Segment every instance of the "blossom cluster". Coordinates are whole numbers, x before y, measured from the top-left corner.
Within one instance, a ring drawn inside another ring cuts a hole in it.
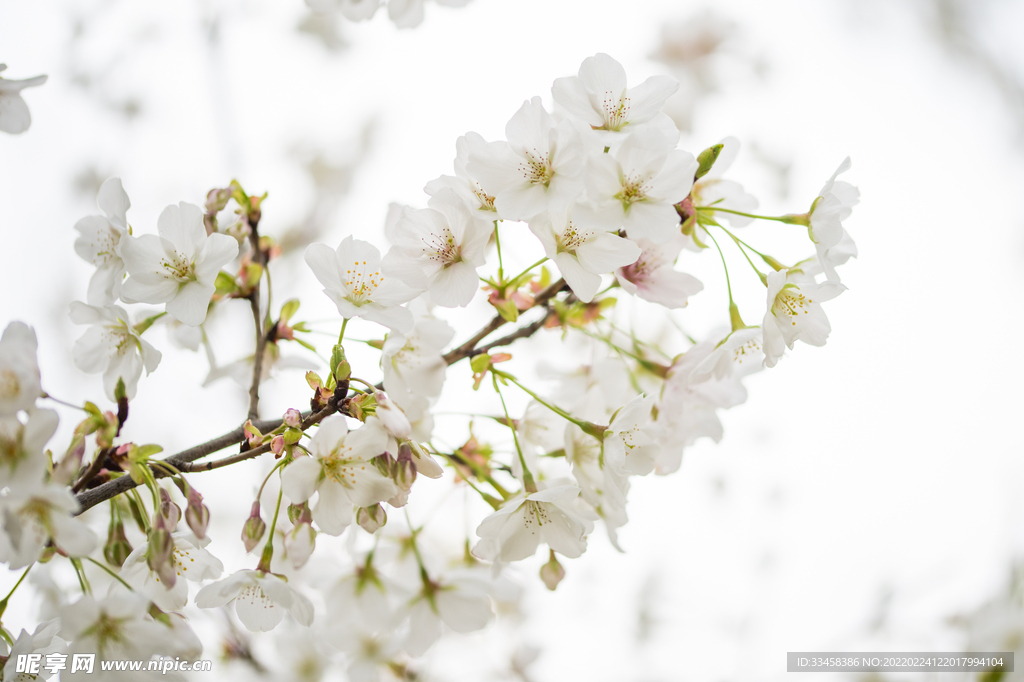
[[[802,214],[757,215],[758,200],[725,175],[740,149],[732,137],[695,155],[678,148],[680,133],[663,109],[679,83],[660,75],[630,87],[624,68],[607,54],[586,58],[577,75],[554,81],[551,110],[537,97],[523,103],[495,142],[471,132],[457,140],[453,173],[427,182],[425,208],[391,205],[384,228],[391,248],[385,253],[350,234],[335,247],[318,242],[305,249],[304,260],[337,310],[338,341],[304,379],[312,391],[309,412],[291,408],[277,420],[259,421],[259,386],[288,342],[313,350],[311,323],[295,321],[299,298],[271,309],[269,267],[281,249],[259,230],[265,196],[249,196],[237,182],[210,192],[203,207],[183,202],[166,208],[156,221],[156,233],[136,235],[126,216],[131,204],[118,178],[104,182],[96,199],[100,213],[80,219],[75,251],[95,268],[85,300],[70,305],[71,321],[89,327],[72,349],[77,368],[99,375],[117,413],[88,404],[66,454],[56,459],[45,447],[57,428],[57,412],[44,407],[35,333],[23,322],[10,323],[0,344],[0,559],[16,570],[57,553],[70,560],[85,587],[82,559],[96,563],[97,537],[77,513],[101,500],[112,500],[101,566],[118,580],[104,600],[86,593],[59,618],[11,641],[13,652],[96,651],[103,657],[137,659],[159,654],[198,657],[199,644],[181,613],[189,606],[190,583],[200,584],[191,601],[201,609],[229,606],[251,632],[276,629],[288,615],[346,657],[351,679],[372,680],[383,670],[404,669],[445,633],[481,630],[493,617],[495,603],[517,597],[515,564],[547,551],[539,576],[551,590],[567,575],[560,559],[579,559],[599,526],[618,549],[633,477],[677,472],[685,450],[702,438],[722,439],[720,412],[746,401],[746,376],[777,364],[798,342],[822,347],[831,330],[822,305],[846,291],[838,271],[857,251],[845,226],[859,191],[837,177],[851,166],[845,159]],[[186,347],[198,348],[210,310],[239,299],[251,306],[257,339],[254,354],[236,367],[251,377],[249,419],[219,447],[240,443],[240,452],[193,467],[193,458],[155,459],[161,447],[127,442],[119,436],[144,370],[154,372],[162,354],[143,336],[163,318]],[[728,290],[727,329],[665,348],[611,322],[608,310],[640,300],[669,317],[704,290],[701,280],[676,268],[682,252],[721,260]],[[275,460],[241,525],[241,543],[260,560],[223,578],[224,564],[211,552],[210,515],[192,475],[265,455]],[[441,447],[449,438],[435,427],[435,407],[452,381],[448,368],[461,360],[472,367],[472,389],[493,392],[502,413],[472,412],[507,429],[505,440],[473,434],[460,447]],[[439,548],[427,523],[393,521],[423,486],[454,486],[473,498],[474,531],[460,556]],[[553,329],[590,347],[590,361],[552,371],[555,387],[539,392],[520,377],[526,368],[504,350]],[[743,322],[720,240],[736,246],[766,291],[758,326]],[[757,220],[808,234],[807,257],[787,265],[737,235]],[[354,367],[346,354],[348,321],[358,318],[387,332],[382,340],[365,342],[380,353],[379,367]],[[445,309],[489,310],[479,332],[458,346]],[[506,275],[500,241],[511,238],[539,259],[517,275]],[[345,569],[321,549],[345,533]],[[319,591],[304,577],[320,560],[332,573]],[[343,11],[374,11],[380,4],[341,1]],[[522,413],[511,414],[505,397],[530,398]],[[122,306],[163,306],[134,317]],[[150,508],[140,494],[121,494],[138,485],[150,490]]]

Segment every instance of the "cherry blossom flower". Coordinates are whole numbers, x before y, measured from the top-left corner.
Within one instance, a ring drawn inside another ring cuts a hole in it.
[[[103,672],[99,661],[126,660],[149,660],[154,654],[173,655],[182,647],[184,635],[194,637],[186,626],[180,633],[148,617],[150,601],[136,594],[121,590],[99,601],[88,594],[62,612],[60,636],[70,642],[69,654],[95,654],[98,660],[92,672],[79,671],[72,674],[69,669],[62,672],[61,680],[115,680],[124,677],[123,672]]]
[[[610,541],[615,548],[622,551],[617,539],[617,530],[628,522],[625,506],[629,485],[628,476],[603,464],[601,456],[601,444],[574,424],[567,424],[564,430],[564,444],[566,460],[572,467],[572,474],[581,490],[581,497],[604,522]]]
[[[748,213],[757,209],[759,202],[755,197],[744,190],[741,184],[731,180],[722,179],[723,174],[729,169],[739,153],[740,143],[735,137],[728,137],[721,141],[723,146],[713,166],[704,177],[694,183],[691,193],[691,200],[694,206],[722,208]],[[749,225],[753,218],[732,213],[715,213],[715,220],[726,220],[733,228]]]
[[[21,322],[15,321],[8,324],[0,338],[0,417],[13,415],[20,410],[28,410],[35,404],[35,400],[43,393],[40,382],[40,374],[36,355],[38,346],[36,335],[32,328]]]
[[[490,193],[468,172],[467,167],[471,155],[482,153],[488,144],[482,136],[474,132],[470,132],[456,140],[457,155],[454,164],[455,176],[443,175],[427,183],[423,190],[432,198],[447,189],[454,191],[476,217],[489,222],[498,219],[494,203],[495,197]],[[428,206],[434,205],[428,200]]]
[[[852,207],[859,202],[859,190],[849,183],[837,180],[838,175],[848,170],[851,166],[851,159],[847,156],[830,179],[826,182],[812,206],[809,217],[809,235],[815,245],[820,264],[828,276],[829,282],[839,282],[838,276],[828,256],[829,251],[843,241],[845,233],[842,223],[852,212]],[[842,250],[849,252],[848,244]]]
[[[325,13],[337,10],[348,20],[357,22],[370,19],[382,5],[381,0],[306,0],[306,4],[315,12]]]
[[[692,154],[672,148],[672,141],[656,130],[645,128],[636,131],[611,153],[591,155],[590,171],[586,175],[588,197],[601,210],[615,216],[617,224],[623,226],[631,240],[646,239],[657,244],[667,243],[679,229],[680,218],[675,206],[690,193],[698,163]]]
[[[505,562],[521,560],[534,555],[540,543],[544,542],[552,549],[569,558],[579,557],[586,549],[586,535],[592,531],[593,524],[583,516],[574,505],[580,493],[580,488],[574,485],[561,485],[525,495],[520,494],[507,501],[503,506],[482,521],[475,532],[481,538],[473,548],[473,554],[485,560]]]
[[[353,507],[367,507],[388,499],[399,491],[392,480],[383,476],[370,460],[384,452],[387,445],[387,434],[378,419],[371,418],[360,428],[350,432],[343,416],[335,415],[324,419],[308,446],[311,455],[299,457],[287,467],[282,475],[283,491],[294,504],[308,500],[315,492],[319,492],[319,498],[312,510],[313,519],[322,531],[330,535],[340,535],[352,521]]]
[[[402,211],[392,225],[390,219],[386,233],[392,247],[382,261],[382,270],[387,276],[396,278],[415,289],[428,291],[432,303],[446,307],[467,306],[480,287],[476,269],[485,263],[487,245],[492,229],[474,217],[452,190],[443,190],[435,194],[432,207],[414,211]]]
[[[76,341],[72,353],[76,367],[87,373],[103,373],[104,389],[109,399],[116,402],[115,389],[119,379],[123,380],[128,400],[134,398],[143,368],[150,375],[157,367],[163,355],[133,329],[127,312],[119,306],[96,307],[75,301],[70,304],[70,317],[73,323],[91,325],[85,334]]]
[[[281,621],[287,610],[300,625],[308,626],[313,622],[314,610],[311,601],[275,574],[245,569],[237,572],[225,579],[203,587],[195,596],[195,604],[201,608],[218,608],[234,601],[236,614],[245,627],[253,632],[265,632],[274,629]]]
[[[381,363],[385,388],[392,400],[401,407],[413,423],[422,419],[431,399],[440,396],[446,375],[447,366],[440,352],[453,339],[455,331],[447,322],[421,314],[408,334],[389,333],[383,346]]]
[[[43,448],[56,431],[58,424],[58,416],[55,411],[48,409],[33,408],[28,411],[28,418],[24,423],[16,416],[0,417],[0,489],[10,486],[12,488],[35,484],[41,481],[47,469],[47,459]]]
[[[703,350],[689,357],[701,356],[701,361],[694,366],[687,364],[693,367],[687,381],[697,383],[707,380],[711,376],[719,380],[731,377],[741,377],[762,370],[764,357],[761,327],[746,327],[732,332],[724,339],[716,344],[711,351],[704,354]],[[686,356],[696,349],[687,350]],[[704,344],[700,344],[700,348],[704,349]]]
[[[531,220],[529,226],[531,230],[540,240],[548,257],[552,259],[576,296],[583,302],[590,302],[599,290],[601,283],[601,274],[614,272],[617,268],[631,264],[641,255],[641,249],[635,243],[606,231],[593,213],[584,206],[575,205],[566,211],[544,213]]]
[[[661,449],[656,461],[656,473],[663,475],[678,471],[684,450],[701,438],[707,437],[718,443],[723,436],[723,428],[717,413],[718,409],[727,409],[745,402],[748,393],[741,383],[742,376],[761,369],[760,328],[738,330],[717,346],[712,340],[699,343],[675,358],[669,369],[661,392],[655,425],[660,428]]]
[[[41,555],[48,541],[70,556],[78,557],[88,555],[97,545],[96,535],[83,521],[71,515],[80,508],[77,500],[67,487],[39,481],[34,484],[11,488],[6,496],[0,497],[0,517],[3,521],[0,530],[0,562],[8,563],[10,569],[21,568],[37,560]]]
[[[89,304],[98,306],[111,305],[119,298],[122,281],[126,274],[126,268],[120,254],[121,240],[130,233],[126,215],[130,202],[119,178],[110,178],[102,184],[97,196],[97,205],[104,215],[91,215],[81,219],[75,224],[75,228],[80,234],[75,243],[75,251],[84,260],[98,268],[90,280],[87,297]]]
[[[26,630],[22,630],[6,658],[0,679],[16,682],[28,682],[49,679],[54,673],[53,669],[45,666],[45,658],[51,654],[65,655],[67,643],[56,635],[62,625],[59,619],[53,619],[38,626],[33,634],[29,634]],[[44,665],[40,665],[39,672],[35,674],[21,673],[17,672],[19,657],[34,653],[42,655]]]
[[[605,463],[620,472],[637,475],[645,475],[653,471],[659,451],[658,441],[651,433],[651,412],[654,402],[652,398],[641,395],[633,399],[615,413],[604,435],[604,457]]]
[[[335,251],[323,243],[313,243],[306,249],[304,259],[324,288],[324,292],[336,305],[341,316],[347,319],[359,317],[378,323],[400,332],[408,331],[413,325],[412,314],[400,305],[412,299],[418,293],[396,279],[382,276],[380,252],[370,244],[350,236],[343,239]]]
[[[824,346],[831,329],[828,320],[820,304],[838,296],[847,288],[841,284],[828,282],[821,284],[794,281],[789,269],[768,273],[767,311],[762,324],[764,339],[765,366],[774,367],[784,352],[783,344],[792,350],[797,339],[814,346]],[[797,278],[807,277],[802,273],[795,273]]]
[[[165,303],[167,312],[184,324],[197,327],[206,319],[208,307],[215,290],[215,279],[221,268],[237,256],[238,243],[234,238],[218,233],[207,235],[204,225],[202,208],[192,204],[181,202],[165,208],[158,219],[158,235],[146,235],[121,239],[121,252],[129,277],[121,286],[121,299],[126,302]]]
[[[47,79],[46,74],[22,80],[11,80],[0,78],[0,131],[12,134],[19,134],[26,131],[30,127],[31,117],[28,107],[20,93],[26,88],[39,86],[45,83]],[[6,70],[6,64],[0,63],[0,72]]]
[[[421,656],[442,634],[442,623],[455,632],[464,633],[476,631],[485,627],[493,615],[486,585],[480,577],[468,572],[454,572],[449,576],[427,583],[409,605],[409,632],[403,647],[410,656]]]
[[[425,0],[388,0],[387,7],[389,17],[399,29],[415,28],[423,22]],[[436,0],[437,4],[455,7],[462,7],[470,0]]]
[[[674,127],[669,118],[661,112],[666,101],[679,87],[678,81],[668,76],[653,76],[634,88],[628,88],[625,70],[616,60],[603,52],[584,59],[577,76],[559,78],[554,81],[552,92],[555,102],[571,115],[595,129],[617,133],[634,129],[637,125],[651,122],[658,117],[664,118],[669,127]]]
[[[703,284],[692,275],[676,271],[673,267],[686,242],[686,237],[675,232],[666,244],[658,244],[646,239],[634,240],[642,252],[635,261],[617,270],[614,275],[620,286],[628,293],[669,308],[682,308],[687,306],[689,297],[703,291]]]
[[[496,212],[504,220],[527,220],[547,210],[563,209],[580,193],[588,148],[599,151],[600,143],[596,138],[588,145],[578,129],[568,120],[559,123],[544,109],[538,96],[524,103],[506,126],[507,142],[492,142],[482,149],[470,155],[466,170],[494,193]]]
[[[174,586],[168,586],[147,564],[148,542],[143,543],[131,552],[122,566],[120,574],[123,579],[151,600],[163,611],[181,611],[188,604],[188,581],[198,582],[219,578],[223,570],[223,563],[204,548],[211,540],[202,541],[189,532],[177,532],[172,534],[173,547],[171,560],[178,577],[185,579],[175,580]]]

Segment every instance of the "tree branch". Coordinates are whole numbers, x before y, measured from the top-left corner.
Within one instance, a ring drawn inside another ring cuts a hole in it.
[[[254,321],[255,335],[255,350],[252,382],[249,393],[249,401],[248,418],[254,420],[258,418],[259,392],[268,330],[263,329],[260,311],[260,291],[262,282],[264,278],[262,270],[259,278],[249,297]],[[268,260],[259,247],[258,218],[250,221],[250,242],[253,260],[265,270],[268,266]],[[268,302],[270,296],[269,287],[270,281],[268,276]]]
[[[479,354],[482,350],[477,348],[476,345],[507,322],[501,315],[496,315],[489,323],[463,344],[444,355],[443,358],[448,366],[464,358]],[[549,300],[568,287],[564,279],[560,279],[536,296],[532,307],[545,306]],[[486,348],[498,345],[505,345],[496,343]],[[509,343],[515,339],[508,339]],[[536,329],[530,331],[531,335]]]
[[[242,425],[232,431],[199,445],[187,449],[163,460],[183,472],[199,472],[212,470],[257,457],[270,449],[270,443],[213,461],[194,465],[193,461],[246,440]],[[543,327],[547,318],[547,313],[540,319],[490,343],[478,348],[477,344],[507,322],[499,314],[463,344],[443,356],[447,365],[497,347],[508,345],[521,338],[527,338]],[[79,514],[136,486],[130,477],[125,475],[78,494],[77,499],[80,505]],[[254,378],[250,394],[250,416],[258,406],[258,393],[262,354],[265,349],[266,335],[260,332],[254,367]],[[547,303],[559,293],[569,288],[564,279],[560,279],[536,296],[530,309],[537,307],[548,308]],[[330,405],[315,413],[307,413],[301,426],[302,430],[309,428],[328,416],[338,411],[337,407]],[[281,419],[260,421],[253,420],[253,424],[262,432],[275,430],[283,423]],[[258,291],[252,299],[255,319],[259,330]],[[151,468],[156,478],[166,477],[169,473],[162,467]]]
[[[204,470],[200,467],[190,468],[190,463],[205,456],[244,441],[245,435],[242,425],[234,430],[204,443],[184,450],[163,460],[181,471]],[[130,477],[125,475],[78,494],[77,499],[80,505],[79,514],[100,503],[137,486]],[[334,407],[327,407],[314,414],[309,414],[301,425],[304,430],[336,411]],[[281,419],[252,422],[262,432],[271,431],[283,424]],[[244,452],[249,456],[241,459],[253,458],[269,449],[269,445]],[[166,470],[159,466],[151,468],[155,477],[160,478],[168,475]]]

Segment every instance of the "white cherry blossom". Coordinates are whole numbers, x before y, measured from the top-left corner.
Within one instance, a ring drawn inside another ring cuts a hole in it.
[[[687,306],[689,297],[703,291],[703,284],[695,277],[687,273],[676,271],[673,266],[686,243],[686,238],[678,232],[673,234],[667,243],[657,244],[647,239],[638,239],[634,241],[641,250],[639,257],[632,263],[618,269],[615,273],[616,280],[624,291],[648,301],[662,305],[668,308],[682,308]]]
[[[651,397],[639,395],[616,412],[603,435],[605,465],[613,467],[616,471],[636,475],[646,475],[654,469],[660,446],[651,431],[651,413],[654,401]]]
[[[30,127],[31,117],[28,107],[21,95],[21,91],[27,88],[39,86],[45,83],[47,79],[46,74],[32,78],[20,80],[11,80],[0,77],[0,131],[12,134],[19,134],[26,131]],[[0,63],[0,72],[6,70],[6,64]]]
[[[843,242],[845,231],[841,223],[852,213],[852,207],[859,202],[859,189],[844,181],[837,180],[837,176],[851,168],[851,158],[847,157],[823,187],[813,204],[809,218],[809,235],[815,246],[820,264],[828,276],[829,281],[839,282],[834,266],[830,266],[829,251]],[[849,251],[848,245],[844,250]]]
[[[644,128],[635,132],[611,153],[592,155],[586,182],[587,196],[601,210],[614,217],[615,226],[622,226],[630,239],[646,239],[657,244],[667,243],[679,229],[680,217],[674,205],[685,199],[690,192],[698,164],[692,154],[673,148],[673,142],[656,130]]]
[[[98,268],[90,280],[87,296],[88,303],[98,306],[111,305],[119,298],[122,282],[126,274],[126,268],[120,253],[122,239],[130,233],[126,215],[130,202],[119,178],[110,178],[101,185],[97,197],[97,205],[104,215],[91,215],[81,219],[74,225],[80,235],[75,242],[75,251],[84,260]]]
[[[7,495],[0,498],[0,562],[6,562],[11,570],[24,567],[38,559],[49,541],[70,556],[78,557],[88,555],[97,545],[96,535],[83,521],[71,515],[81,507],[68,487],[39,481],[34,484],[10,489]]]
[[[679,87],[678,80],[667,76],[653,76],[634,88],[628,88],[625,69],[615,60],[604,52],[584,59],[577,76],[556,79],[551,89],[555,102],[571,115],[595,129],[616,133],[633,130],[637,125],[651,122],[658,118],[664,118],[668,125],[674,127],[662,110],[666,101]]]
[[[59,619],[54,619],[47,622],[41,623],[31,635],[23,629],[11,649],[0,675],[0,679],[11,682],[31,682],[35,680],[41,680],[50,679],[53,673],[45,665],[41,665],[37,674],[17,673],[19,657],[31,654],[39,654],[43,656],[42,664],[46,662],[46,656],[52,654],[65,655],[67,643],[56,635],[62,625]]]
[[[593,524],[580,513],[575,504],[581,489],[574,485],[561,485],[525,495],[520,494],[507,501],[503,506],[482,521],[476,531],[480,539],[472,550],[475,555],[486,560],[498,562],[518,561],[534,555],[541,541],[565,557],[574,558],[581,556],[586,549],[586,535],[592,531]]]
[[[203,587],[195,596],[195,604],[201,608],[218,608],[234,601],[236,614],[245,627],[253,632],[265,632],[274,629],[281,621],[287,610],[300,625],[308,626],[312,623],[314,615],[313,605],[308,598],[290,586],[288,582],[273,574],[247,569],[236,572],[227,578]]]
[[[133,550],[122,565],[120,574],[123,579],[151,600],[163,611],[181,611],[188,604],[188,581],[198,582],[219,578],[223,570],[223,563],[204,548],[211,541],[207,538],[203,542],[189,532],[177,532],[172,534],[173,549],[172,558],[178,578],[170,589],[147,564],[148,542],[144,542]]]
[[[617,268],[631,264],[641,255],[641,249],[633,242],[606,231],[599,219],[586,206],[574,205],[567,210],[544,213],[531,220],[529,224],[530,229],[540,240],[548,257],[553,260],[573,292],[582,302],[590,302],[599,290],[601,283],[601,275],[614,272]]]
[[[412,299],[418,293],[393,277],[385,278],[382,273],[380,252],[369,243],[349,236],[343,240],[335,250],[322,243],[315,243],[306,248],[304,259],[324,288],[324,292],[336,305],[341,316],[347,319],[358,317],[381,324],[397,331],[408,331],[413,325],[412,314],[400,305]]]
[[[387,335],[382,351],[382,366],[385,388],[392,400],[403,409],[411,421],[415,422],[423,418],[430,400],[440,395],[446,376],[447,366],[441,354],[442,349],[450,343],[455,333],[454,329],[445,321],[426,315],[417,317],[411,330],[405,334],[393,332]]]
[[[44,448],[46,444],[56,431],[58,424],[58,415],[54,410],[37,408],[31,408],[24,423],[16,416],[0,417],[0,489],[7,487],[16,488],[25,485],[36,484],[42,480],[48,464]]]
[[[207,235],[204,225],[202,209],[192,204],[181,202],[165,208],[158,219],[158,235],[121,238],[121,252],[129,277],[121,286],[121,299],[128,303],[142,302],[156,304],[165,303],[167,312],[181,322],[191,326],[198,326],[206,319],[208,307],[215,290],[215,279],[221,268],[237,256],[238,243],[234,238],[218,233]]]
[[[0,337],[0,417],[13,415],[20,410],[27,410],[34,406],[36,399],[42,395],[39,369],[36,355],[38,346],[34,330],[19,320],[9,323]]]
[[[565,426],[563,437],[566,460],[572,467],[572,474],[581,490],[581,497],[604,522],[610,541],[617,550],[622,551],[618,543],[617,530],[629,522],[625,507],[629,483],[628,476],[622,472],[616,472],[611,466],[605,466],[601,456],[601,444],[592,436],[585,433],[577,426],[570,423]]]
[[[691,358],[701,355],[701,361],[691,368],[691,376],[686,379],[692,383],[702,382],[711,377],[721,380],[730,377],[741,377],[762,370],[764,357],[761,327],[747,327],[733,331],[706,353],[702,350],[690,357],[690,353],[698,348],[692,349],[685,354]],[[697,346],[703,348],[704,344]]]
[[[148,375],[157,368],[162,356],[160,352],[136,332],[126,311],[118,306],[92,306],[77,301],[70,304],[70,317],[72,322],[79,325],[91,325],[85,334],[76,341],[72,353],[76,367],[87,373],[102,373],[105,392],[110,400],[116,401],[115,390],[119,378],[124,381],[127,398],[133,399],[144,367]]]
[[[295,504],[308,500],[315,491],[319,493],[318,501],[311,511],[314,520],[322,531],[330,535],[340,535],[352,521],[353,507],[368,507],[390,498],[399,492],[393,481],[381,474],[371,460],[384,452],[387,445],[387,434],[377,418],[371,418],[360,428],[350,432],[344,416],[334,415],[324,419],[308,446],[311,455],[298,457],[282,473],[282,484],[285,495]]]
[[[482,186],[479,181],[469,174],[467,167],[471,155],[483,152],[488,144],[482,136],[474,132],[469,132],[457,139],[456,144],[457,154],[454,163],[455,176],[443,175],[427,183],[423,190],[430,196],[434,197],[446,189],[453,190],[475,216],[488,222],[498,219],[494,203],[495,197]],[[433,206],[431,198],[427,206]]]
[[[493,616],[487,585],[479,576],[468,572],[453,572],[452,574],[431,582],[421,590],[409,605],[409,632],[404,645],[405,651],[412,656],[421,656],[442,634],[442,623],[453,631],[461,633],[473,632],[484,628]]]
[[[784,352],[784,346],[792,349],[797,340],[816,346],[824,346],[831,328],[821,304],[838,296],[847,288],[841,284],[828,282],[821,284],[794,281],[789,269],[768,273],[767,310],[762,325],[764,340],[765,366],[774,367]],[[796,275],[802,279],[806,277],[802,272]]]
[[[494,194],[497,213],[504,220],[527,220],[547,210],[563,209],[578,196],[583,187],[582,180],[588,151],[600,151],[600,141],[583,136],[578,128],[569,120],[558,122],[544,109],[538,96],[522,105],[506,126],[507,141],[492,142],[470,156],[466,169]]]
[[[393,245],[382,261],[382,271],[389,277],[394,277],[414,289],[428,291],[431,302],[444,307],[466,307],[480,288],[477,270],[485,262],[488,240],[492,231],[490,224],[478,220],[452,190],[441,190],[435,195],[430,208],[400,211],[394,223],[389,219],[386,231],[387,238]]]
[[[761,369],[760,328],[737,330],[721,344],[710,341],[699,343],[674,359],[662,388],[655,425],[660,428],[659,434],[662,447],[656,461],[656,472],[662,475],[678,471],[684,450],[701,438],[707,437],[718,443],[723,436],[723,428],[717,413],[719,409],[728,409],[746,401],[747,393],[741,382],[742,376]]]
[[[134,593],[121,590],[99,601],[87,594],[62,612],[60,636],[70,642],[68,654],[95,654],[97,659],[92,673],[81,671],[71,674],[70,667],[61,674],[61,680],[115,680],[124,678],[123,672],[101,670],[101,661],[126,660],[147,660],[155,654],[174,656],[181,647],[181,640],[185,632],[195,638],[187,627],[180,633],[151,619],[148,614],[150,604],[148,600]],[[148,679],[144,674],[138,679]]]

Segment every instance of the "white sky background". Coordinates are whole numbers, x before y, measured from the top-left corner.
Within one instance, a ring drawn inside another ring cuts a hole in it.
[[[598,531],[555,594],[540,589],[533,564],[524,571],[529,616],[514,636],[543,650],[530,672],[535,680],[781,680],[787,650],[957,650],[964,642],[947,617],[969,611],[1004,588],[1012,558],[1024,552],[1020,411],[1024,209],[1020,201],[1024,162],[1014,122],[988,82],[935,46],[912,3],[714,2],[715,11],[738,27],[717,70],[722,90],[701,101],[683,147],[696,153],[730,134],[793,163],[789,198],[783,201],[749,144],[729,174],[761,199],[764,213],[802,212],[846,154],[854,159],[846,179],[861,187],[862,201],[847,224],[861,251],[842,274],[849,291],[826,307],[834,331],[825,349],[800,346],[777,366],[748,380],[749,402],[724,414],[725,440],[692,447],[676,476],[634,480],[621,556]],[[693,16],[705,3],[541,0],[476,0],[458,11],[430,5],[423,27],[399,32],[380,14],[370,23],[342,27],[352,48],[334,54],[294,28],[305,14],[301,0],[154,3],[6,1],[0,9],[0,56],[11,79],[49,73],[47,85],[24,92],[34,119],[28,134],[0,137],[0,230],[5,258],[0,273],[0,326],[19,318],[38,330],[44,387],[70,401],[102,398],[100,378],[75,379],[69,351],[80,332],[65,319],[68,302],[84,298],[90,268],[73,253],[74,221],[94,211],[93,190],[77,191],[74,180],[87,169],[121,177],[133,204],[128,216],[137,233],[153,232],[161,208],[182,200],[201,204],[207,190],[237,177],[251,193],[270,191],[260,232],[278,233],[299,221],[314,200],[314,186],[299,160],[318,151],[337,164],[349,158],[366,122],[374,122],[373,145],[322,239],[332,245],[351,232],[384,248],[383,219],[391,200],[424,206],[423,184],[451,168],[455,139],[470,129],[495,140],[523,100],[538,94],[549,104],[552,79],[575,73],[582,59],[602,50],[623,61],[632,84],[666,69],[650,60],[662,23]],[[154,330],[165,364],[141,384],[126,436],[174,451],[234,428],[244,409],[242,391],[227,381],[200,393],[206,363],[172,347]],[[701,333],[727,318],[722,277],[712,252],[680,261],[707,285],[682,317]],[[480,680],[480,657],[464,657],[467,646],[506,652],[515,642],[495,643],[493,634],[448,640],[427,657],[439,680]],[[302,319],[331,317],[333,308],[295,255],[274,270],[277,303],[301,291]],[[745,227],[750,241],[789,261],[807,254],[792,226]],[[989,30],[994,51],[1012,60],[1014,31],[1024,17],[1022,3],[998,2]],[[756,324],[764,310],[763,289],[738,256],[729,260],[745,319]],[[300,374],[293,372],[264,391],[267,418],[308,399]],[[241,304],[213,322],[213,332],[251,345],[248,309]],[[240,487],[229,471],[194,476],[207,499]],[[137,99],[142,113],[129,121],[105,103]],[[524,266],[541,250],[530,239],[509,245]],[[888,589],[892,595],[881,630],[868,632]],[[236,538],[244,510],[224,520],[224,538]],[[211,47],[204,26],[219,17],[220,47]],[[88,91],[70,82],[75,70],[97,76]],[[60,436],[69,434],[75,415],[63,410]],[[486,320],[482,304],[458,316]],[[255,562],[228,555],[228,571]],[[82,36],[71,38],[75,16],[84,19]],[[366,325],[360,339],[381,333]]]

